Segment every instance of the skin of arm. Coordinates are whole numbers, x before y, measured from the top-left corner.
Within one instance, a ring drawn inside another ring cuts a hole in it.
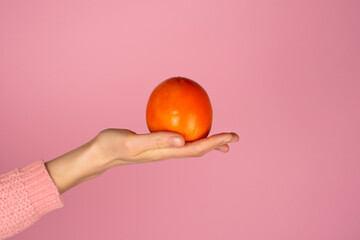
[[[159,132],[144,134],[137,134],[130,130],[109,128],[102,131],[87,143],[71,151],[49,161],[44,163],[60,194],[83,182],[96,177],[112,167],[119,166],[126,164],[132,164],[149,162],[175,158],[196,157],[200,157],[210,151],[215,150],[223,152],[229,152],[229,147],[228,143],[236,142],[240,139],[236,133],[221,133],[213,135],[209,137],[192,142],[185,142],[183,137],[179,134],[172,132]]]

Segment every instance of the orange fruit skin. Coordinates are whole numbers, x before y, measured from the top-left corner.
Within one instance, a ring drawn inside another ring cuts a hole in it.
[[[154,89],[149,98],[146,110],[146,119],[148,128],[150,132],[167,131],[177,132],[183,136],[185,140],[189,142],[201,139],[207,137],[210,131],[212,123],[212,115],[213,115],[211,103],[207,93],[199,84],[192,80],[182,77],[174,77],[166,80],[161,83]]]

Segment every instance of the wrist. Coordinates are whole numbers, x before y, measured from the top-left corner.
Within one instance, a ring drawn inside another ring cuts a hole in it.
[[[97,147],[97,143],[96,137],[87,143],[77,148],[50,161],[45,163],[47,169],[54,182],[58,189],[61,194],[73,187],[85,181],[93,178],[99,175],[106,170],[105,162],[104,159],[101,159],[101,155]]]

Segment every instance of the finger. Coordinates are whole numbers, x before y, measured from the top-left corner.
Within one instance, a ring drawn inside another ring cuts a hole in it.
[[[232,132],[231,135],[232,133],[232,139],[231,137],[230,143],[238,142],[240,138],[239,137],[237,134]]]
[[[183,137],[179,134],[174,132],[161,131],[163,132],[157,132],[145,134],[138,134],[134,136],[133,143],[138,149],[138,152],[142,152],[148,150],[167,148],[171,148],[184,146],[185,142]]]
[[[222,145],[216,148],[215,149],[222,152],[228,152],[229,150],[230,149],[228,144],[223,144],[225,145]]]
[[[206,153],[219,147],[223,145],[231,142],[238,141],[238,136],[234,133],[219,133],[203,139],[197,141],[191,142],[187,142],[183,147],[179,148],[168,148],[158,149],[158,153],[161,159],[173,158],[192,157],[198,157],[202,156]],[[225,150],[226,147],[223,147],[222,150]]]

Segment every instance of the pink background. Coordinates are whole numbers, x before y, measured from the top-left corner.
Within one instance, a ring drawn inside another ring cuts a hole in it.
[[[76,187],[63,195],[65,207],[44,216],[40,221],[12,239],[132,239],[137,240],[230,239],[299,239],[360,239],[360,26],[360,2],[356,0],[323,1],[253,0],[235,1],[164,0],[148,1],[27,1],[1,0],[0,5],[0,171],[5,172],[17,167],[22,167],[41,158],[48,161],[85,143],[106,127],[127,128],[139,133],[147,132],[145,117],[146,102],[151,91],[160,82],[172,76],[183,76],[195,80],[207,90],[213,104],[214,114],[212,134],[224,131],[235,131],[241,136],[240,142],[232,145],[229,153],[212,152],[202,158],[182,159],[119,167],[108,171],[104,175]]]

